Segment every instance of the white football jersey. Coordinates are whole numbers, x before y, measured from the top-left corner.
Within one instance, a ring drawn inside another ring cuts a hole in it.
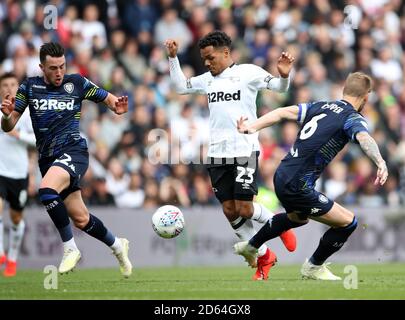
[[[186,79],[182,71],[177,57],[175,58],[169,58],[171,79],[176,86],[176,91],[180,94],[187,94],[191,93],[206,94],[208,98],[208,104],[210,111],[210,135],[208,156],[221,158],[230,157],[240,157],[250,156],[252,152],[260,150],[258,138],[258,133],[248,135],[244,134],[240,134],[237,130],[237,121],[243,116],[247,117],[249,122],[251,122],[257,119],[257,112],[256,99],[258,90],[265,89],[269,89],[283,92],[287,90],[289,85],[289,79],[276,78],[260,67],[252,64],[231,65],[220,74],[214,77],[209,71],[199,76]]]
[[[1,148],[0,157],[0,176],[15,179],[25,179],[28,175],[28,167],[29,163],[27,147],[29,145],[35,145],[35,136],[33,130],[29,113],[29,109],[24,111],[16,125],[15,129],[19,131],[20,138],[18,139],[4,132],[0,128],[0,144]]]

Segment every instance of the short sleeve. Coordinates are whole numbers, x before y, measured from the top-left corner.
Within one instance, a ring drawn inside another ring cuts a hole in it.
[[[28,104],[28,99],[29,101],[28,94],[28,81],[26,78],[20,85],[17,91],[15,101],[15,111],[20,112],[18,113],[23,114]]]
[[[366,121],[361,115],[357,113],[352,113],[354,114],[349,115],[344,124],[344,131],[351,141],[358,143],[357,139],[356,138],[356,134],[363,131],[369,133],[368,125]]]
[[[80,76],[83,84],[83,91],[82,95],[83,99],[85,99],[90,100],[97,103],[104,101],[108,95],[107,91],[99,87],[88,79],[84,77]]]
[[[298,117],[297,121],[302,125],[304,122],[307,115],[309,109],[312,107],[313,103],[309,102],[311,103],[302,103],[298,104],[299,111],[298,112]]]

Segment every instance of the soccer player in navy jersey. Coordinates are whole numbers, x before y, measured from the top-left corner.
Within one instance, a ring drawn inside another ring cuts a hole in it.
[[[301,269],[302,277],[308,279],[331,280],[342,280],[329,270],[325,261],[342,247],[357,226],[355,214],[329,199],[323,194],[315,190],[315,183],[325,168],[345,145],[350,141],[358,143],[367,156],[374,162],[378,169],[375,184],[383,185],[387,181],[388,173],[386,164],[375,141],[369,134],[366,121],[360,113],[368,100],[368,96],[371,90],[372,80],[368,75],[359,72],[348,75],[344,87],[342,100],[328,102],[324,101],[300,104],[275,110],[266,114],[250,124],[245,123],[248,119],[244,116],[236,122],[239,133],[250,134],[285,119],[298,121],[302,126],[294,145],[281,163],[276,171],[274,178],[275,191],[287,213],[274,215],[249,241],[235,243],[235,252],[245,257],[251,264],[255,263],[257,256],[257,249],[268,240],[278,237],[284,231],[305,225],[309,218],[325,224],[331,227],[322,237],[318,246],[310,259],[305,261]]]
[[[31,120],[36,138],[36,145],[39,155],[39,165],[42,176],[39,192],[40,199],[57,229],[63,242],[64,254],[58,269],[60,273],[66,273],[73,269],[82,256],[75,243],[69,218],[71,218],[75,226],[109,246],[118,260],[121,272],[126,278],[132,274],[132,266],[128,256],[129,244],[127,239],[115,237],[98,218],[89,213],[81,197],[80,182],[88,167],[89,158],[86,140],[80,136],[79,125],[82,100],[87,99],[97,103],[102,102],[106,104],[109,109],[119,115],[128,111],[128,100],[127,96],[117,97],[101,88],[79,74],[66,74],[66,63],[63,47],[57,43],[49,42],[40,47],[40,67],[43,72],[43,77],[31,77],[22,82],[15,97],[8,96],[1,104],[2,117],[1,122],[2,129],[7,132],[12,130],[27,107],[30,111]]]

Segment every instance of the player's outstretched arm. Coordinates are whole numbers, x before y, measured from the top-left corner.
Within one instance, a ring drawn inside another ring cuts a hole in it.
[[[178,47],[178,43],[173,39],[167,39],[164,44],[166,48],[166,51],[169,57],[171,58],[175,58],[177,55]]]
[[[4,100],[1,105],[0,109],[3,115],[1,121],[1,127],[3,131],[7,132],[12,131],[21,116],[20,112],[14,111],[15,107],[15,97],[10,97],[10,94],[7,94]]]
[[[128,96],[125,96],[117,97],[109,92],[106,98],[103,102],[107,105],[110,110],[119,115],[126,113],[128,110]]]
[[[174,85],[176,92],[181,95],[194,93],[203,94],[205,93],[203,87],[200,77],[192,77],[189,79],[187,79],[181,68],[179,60],[177,56],[178,44],[175,40],[171,39],[167,39],[164,43],[166,48],[166,52],[169,58],[169,67],[170,77],[171,81]]]
[[[365,153],[376,165],[378,169],[376,179],[374,183],[376,185],[378,184],[383,185],[386,181],[388,177],[388,170],[385,162],[381,155],[377,144],[374,139],[370,136],[368,132],[362,131],[356,134],[356,138],[360,145],[360,146]]]
[[[294,64],[295,59],[290,53],[286,52],[282,52],[282,53],[277,62],[277,69],[279,73],[280,77],[275,77],[271,76],[269,81],[266,88],[277,92],[285,92],[288,90],[290,82],[290,78],[289,76]]]
[[[247,125],[247,121],[249,119],[245,117],[241,117],[240,120],[237,120],[237,128],[240,133],[247,134],[251,134],[256,132],[262,129],[273,125],[283,120],[298,120],[299,107],[295,105],[290,107],[279,108],[268,113],[267,113],[252,123]]]
[[[282,52],[282,53],[278,60],[277,67],[279,73],[282,78],[288,78],[293,66],[295,59],[289,52]]]

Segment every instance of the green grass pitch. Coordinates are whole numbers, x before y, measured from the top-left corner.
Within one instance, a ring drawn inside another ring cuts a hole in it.
[[[358,289],[345,289],[342,281],[336,282],[324,282],[308,280],[301,280],[299,273],[300,265],[278,265],[271,270],[271,276],[269,280],[255,282],[250,280],[253,269],[246,267],[199,267],[143,268],[135,269],[132,277],[128,279],[121,278],[118,269],[78,269],[69,274],[58,276],[58,289],[44,289],[44,280],[47,275],[40,270],[20,270],[15,278],[5,278],[0,275],[0,299],[140,299],[153,300],[157,299],[182,300],[190,299],[194,300],[215,299],[230,300],[245,299],[249,300],[286,299],[405,299],[405,264],[382,264],[366,265],[360,264],[356,266],[358,270]],[[343,277],[346,276],[343,265],[332,265],[332,272]]]

